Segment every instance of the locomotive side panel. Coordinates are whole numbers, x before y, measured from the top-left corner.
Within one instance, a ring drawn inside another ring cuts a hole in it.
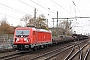
[[[32,31],[34,32],[30,35],[32,35],[31,42],[33,44],[37,43],[36,42],[36,31]]]
[[[52,40],[51,34],[49,33],[47,33],[47,40],[51,42]]]
[[[43,33],[41,32],[37,32],[37,40],[36,38],[37,42],[37,43],[41,43],[43,38]]]
[[[52,42],[51,33],[45,32],[38,32],[37,34],[38,38],[37,39],[37,43],[41,43],[44,44],[42,43]]]

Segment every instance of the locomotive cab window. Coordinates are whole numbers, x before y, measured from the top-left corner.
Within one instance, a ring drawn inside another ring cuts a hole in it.
[[[28,30],[16,30],[16,34],[17,36],[20,35],[29,35],[30,31]]]

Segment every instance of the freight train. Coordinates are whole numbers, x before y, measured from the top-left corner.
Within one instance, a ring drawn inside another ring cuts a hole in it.
[[[45,47],[53,44],[57,44],[58,43],[71,41],[83,39],[87,39],[88,37],[84,35],[80,35],[74,34],[71,36],[66,36],[62,35],[56,38],[52,38],[52,32],[48,30],[33,28],[35,27],[18,27],[20,28],[16,28],[14,34],[14,41],[13,48],[19,51],[27,51],[36,50],[36,49]]]

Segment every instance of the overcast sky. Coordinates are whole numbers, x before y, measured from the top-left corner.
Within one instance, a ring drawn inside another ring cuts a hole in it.
[[[7,21],[10,25],[12,25],[16,26],[20,24],[21,25],[22,25],[24,24],[20,22],[20,18],[27,14],[33,15],[32,16],[33,18],[34,14],[34,8],[36,8],[36,16],[40,16],[38,15],[43,14],[45,15],[48,20],[49,18],[49,27],[53,27],[53,25],[51,21],[52,21],[52,18],[56,18],[57,16],[57,10],[59,14],[58,13],[59,18],[66,17],[64,18],[76,17],[74,16],[81,17],[89,17],[90,15],[90,0],[0,0],[0,20],[4,18],[5,16]],[[90,20],[89,22],[90,18],[85,18],[83,19],[76,19],[78,20],[72,19],[73,20],[72,22],[72,26],[75,31],[77,31],[77,33],[84,33],[82,34],[86,33],[90,33],[89,30],[90,32]]]

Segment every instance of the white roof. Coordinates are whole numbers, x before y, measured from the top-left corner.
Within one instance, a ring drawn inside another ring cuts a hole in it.
[[[37,31],[46,32],[50,32],[51,34],[51,31],[50,30],[40,29],[36,29]]]

